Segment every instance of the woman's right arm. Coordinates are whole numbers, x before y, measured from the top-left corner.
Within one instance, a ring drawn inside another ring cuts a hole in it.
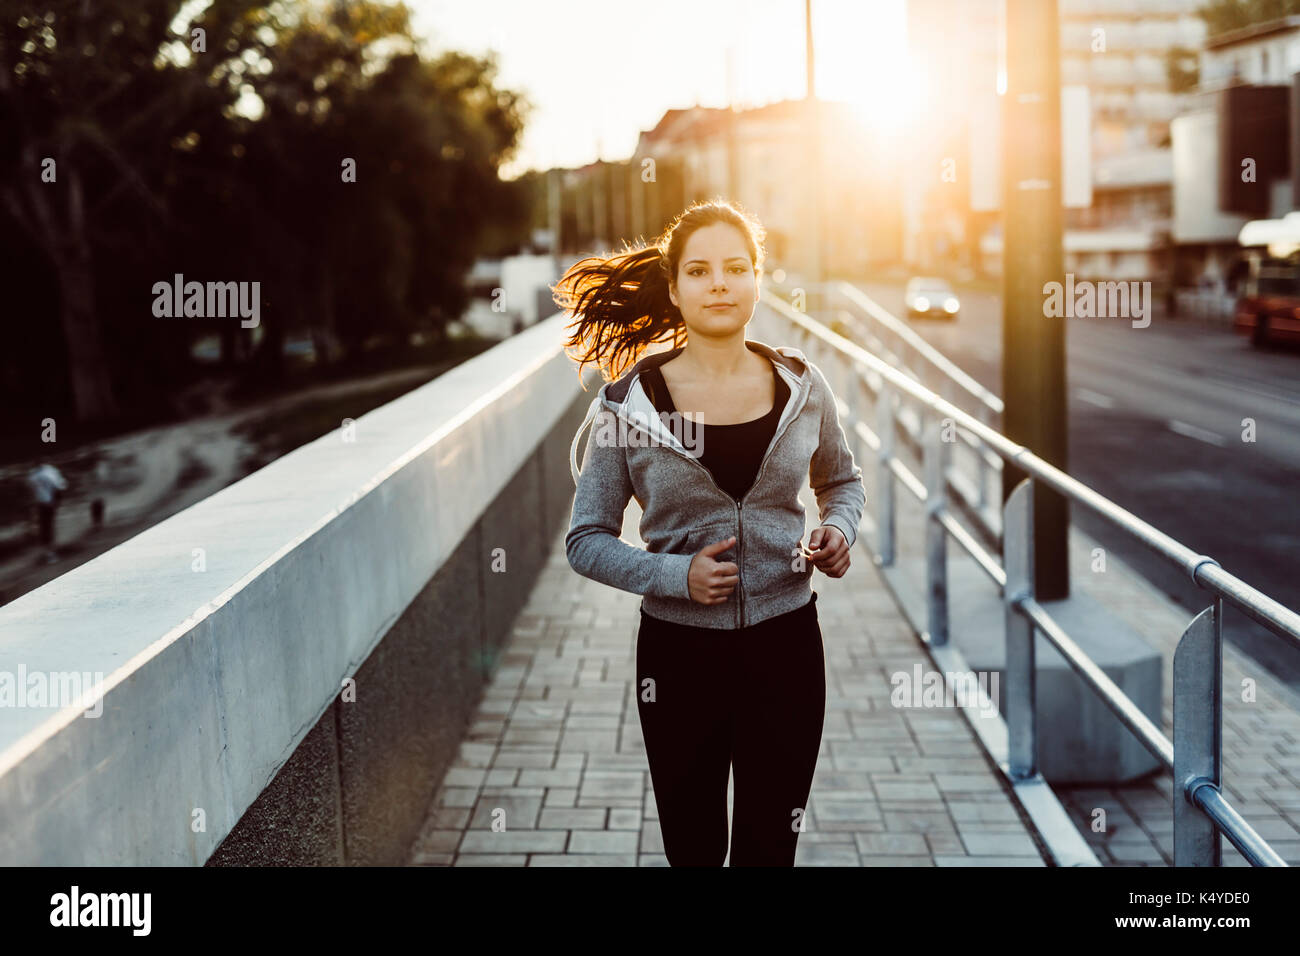
[[[634,491],[627,468],[624,448],[617,444],[603,445],[596,439],[603,429],[618,435],[616,415],[607,408],[601,408],[592,422],[576,487],[570,527],[565,539],[566,553],[571,567],[580,574],[612,587],[637,594],[690,599],[688,573],[694,555],[651,553],[621,540],[624,513]]]

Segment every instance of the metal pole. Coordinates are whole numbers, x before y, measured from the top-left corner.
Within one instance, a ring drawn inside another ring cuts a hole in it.
[[[1202,611],[1188,626],[1176,647],[1173,668],[1173,730],[1174,758],[1172,797],[1175,866],[1222,866],[1220,834],[1212,819],[1193,803],[1189,785],[1204,779],[1217,789],[1222,787],[1221,747],[1222,692],[1221,653],[1221,599],[1216,599],[1213,605]]]
[[[895,486],[890,461],[894,454],[896,429],[893,407],[893,393],[887,382],[883,382],[876,396],[876,429],[879,439],[876,491],[878,538],[878,560],[881,567],[893,566],[895,558]]]
[[[947,532],[941,521],[946,509],[945,471],[947,455],[947,444],[943,439],[943,423],[929,415],[925,415],[922,426],[924,479],[927,495],[925,503],[926,529],[927,612],[928,641],[932,648],[948,644],[948,596],[946,555]]]
[[[1002,394],[1004,398],[1003,433],[1063,471],[1069,471],[1065,368],[1065,319],[1044,317],[1044,284],[1063,281],[1059,60],[1059,30],[1056,0],[1006,0],[1007,91],[1003,99],[1003,330]],[[1051,489],[1039,488],[1035,500],[1035,590],[1039,600],[1063,599],[1069,595],[1068,536],[1069,500]],[[1002,495],[1005,501],[1026,473],[1010,464],[1003,469]]]
[[[1014,490],[1004,506],[1003,561],[1006,577],[1004,592],[1006,694],[1006,719],[1008,734],[1008,775],[1015,779],[1031,777],[1037,772],[1036,755],[1036,678],[1034,625],[1017,608],[1018,601],[1034,597],[1033,567],[1035,546],[1033,501],[1038,490],[1030,479],[1024,479]]]
[[[815,89],[815,58],[812,13],[812,0],[805,0],[806,92],[805,104],[810,140],[807,151],[809,165],[805,173],[805,178],[807,190],[810,234],[806,237],[809,267],[807,283],[820,283],[824,277],[824,265],[822,261],[821,238],[822,229],[821,214],[821,119]]]

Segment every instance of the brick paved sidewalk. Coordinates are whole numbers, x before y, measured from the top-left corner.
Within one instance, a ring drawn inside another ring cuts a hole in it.
[[[566,561],[561,534],[523,612],[458,758],[433,797],[427,821],[408,858],[412,865],[544,866],[549,865],[666,866],[633,688],[639,596],[609,588],[575,574]],[[827,712],[805,831],[799,838],[796,865],[861,866],[1045,866],[1031,833],[958,709],[895,709],[890,702],[890,673],[932,669],[922,648],[899,615],[863,548],[855,546],[853,567],[841,580],[814,573],[827,661]],[[625,520],[625,539],[635,543],[639,510],[633,501]],[[505,831],[492,831],[498,812],[504,811]],[[811,523],[817,508],[806,490]]]

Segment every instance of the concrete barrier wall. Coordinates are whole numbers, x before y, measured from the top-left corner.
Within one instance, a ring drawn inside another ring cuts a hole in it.
[[[516,614],[571,503],[568,443],[593,393],[580,390],[573,363],[561,352],[563,318],[556,315],[356,421],[354,434],[334,431],[0,609],[0,672],[103,674],[101,716],[83,717],[84,707],[0,707],[0,865],[398,864],[422,819],[434,787],[454,755]],[[491,570],[495,548],[505,549],[506,573]],[[340,699],[348,677],[355,679],[355,702]]]

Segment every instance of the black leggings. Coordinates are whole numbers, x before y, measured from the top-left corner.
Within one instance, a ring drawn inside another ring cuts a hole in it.
[[[729,768],[734,776],[734,804],[730,845],[732,866],[792,866],[820,747],[826,697],[824,653],[814,594],[805,606],[741,629],[708,629],[664,621],[642,612],[636,654],[638,708],[666,855],[670,866],[722,866],[728,847],[726,800]]]

